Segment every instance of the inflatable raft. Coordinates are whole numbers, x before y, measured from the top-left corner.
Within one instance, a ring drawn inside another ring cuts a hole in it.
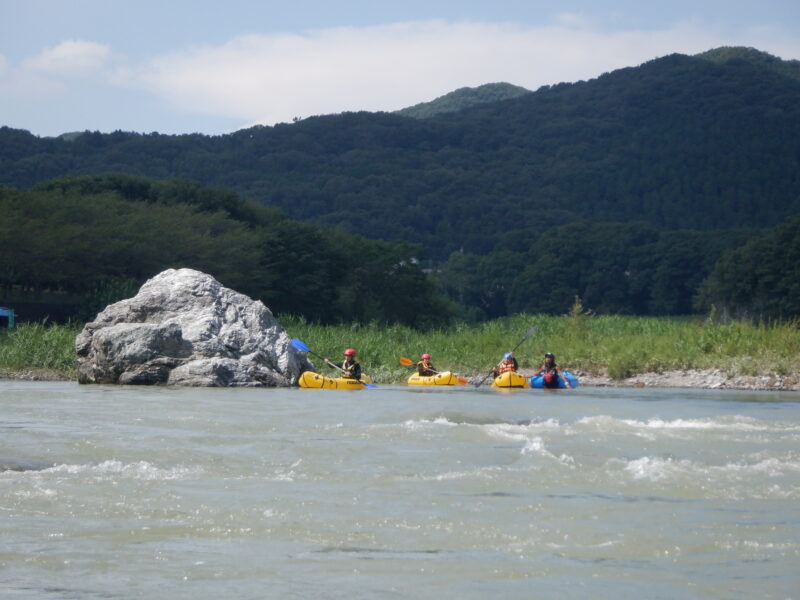
[[[493,380],[492,387],[499,388],[524,388],[528,387],[528,378],[518,373],[509,371],[500,375]]]
[[[454,374],[448,371],[444,371],[432,376],[421,376],[417,374],[413,374],[408,378],[407,383],[409,385],[426,386],[451,385],[457,385],[460,383],[458,377]]]
[[[305,371],[298,379],[298,385],[302,388],[333,389],[348,390],[357,390],[364,389],[366,384],[371,384],[372,380],[368,375],[362,374],[361,380],[356,380],[351,378],[337,377],[330,377],[309,371]]]
[[[530,378],[530,387],[540,389],[545,388],[543,375],[539,375]],[[578,387],[579,383],[577,377],[568,371],[562,371],[563,374],[569,382],[571,387],[574,388]],[[558,377],[558,388],[550,388],[553,389],[567,389],[562,378]]]

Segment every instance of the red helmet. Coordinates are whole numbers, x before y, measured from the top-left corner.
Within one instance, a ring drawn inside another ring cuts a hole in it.
[[[347,356],[354,356],[356,355],[356,351],[354,349],[350,348],[349,348],[344,351],[344,355]]]
[[[421,355],[422,360],[423,359],[430,359],[431,357],[429,353],[425,353]]]

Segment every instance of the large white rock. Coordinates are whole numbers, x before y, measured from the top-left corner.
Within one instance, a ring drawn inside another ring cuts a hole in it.
[[[264,304],[223,286],[210,275],[191,269],[169,269],[155,276],[143,285],[136,296],[108,306],[77,335],[75,344],[79,362],[78,379],[80,383],[169,384],[193,386],[286,386],[294,384],[300,372],[311,368],[306,356],[292,348],[289,337]]]

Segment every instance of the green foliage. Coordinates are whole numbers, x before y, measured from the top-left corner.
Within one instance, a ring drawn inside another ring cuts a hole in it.
[[[417,329],[401,324],[358,323],[323,325],[298,316],[280,315],[279,320],[291,337],[302,339],[317,354],[338,359],[346,347],[356,347],[361,365],[380,383],[403,383],[411,371],[398,363],[401,355],[416,361],[422,352],[430,352],[437,368],[468,376],[485,374],[534,326],[537,331],[521,344],[516,353],[522,370],[531,372],[540,366],[545,352],[553,352],[561,366],[574,372],[603,373],[618,379],[644,372],[689,369],[718,369],[731,375],[783,375],[800,372],[800,329],[797,321],[770,325],[733,322],[724,324],[706,323],[686,319],[592,315],[576,303],[571,314],[562,316],[522,315],[476,324],[455,323],[445,328]],[[42,323],[24,323],[14,330],[0,329],[0,374],[31,369],[48,369],[72,378],[75,371],[74,338],[81,329],[76,325],[49,325]],[[326,368],[313,359],[320,371],[325,372]],[[581,326],[574,326],[576,318]]]
[[[214,274],[225,284],[262,299],[277,312],[300,313],[317,320],[401,321],[419,326],[440,326],[453,312],[468,320],[492,319],[518,312],[563,314],[577,295],[598,314],[677,315],[694,312],[699,288],[724,252],[744,243],[754,232],[777,226],[800,212],[800,65],[748,48],[719,48],[697,56],[671,55],[587,81],[544,87],[532,93],[496,84],[457,91],[424,106],[424,120],[388,113],[344,113],[269,127],[255,127],[221,136],[83,132],[55,138],[38,138],[23,131],[0,127],[0,184],[15,185],[0,192],[5,224],[0,226],[0,259],[0,284],[90,293],[104,280],[142,279],[166,266],[193,266]],[[736,268],[737,253],[722,259],[700,300],[703,307],[715,302],[719,310],[779,319],[799,315],[793,288],[778,249],[747,249],[760,255],[747,271]],[[422,275],[420,259],[437,280]],[[70,173],[84,176],[47,181]],[[438,285],[458,307],[443,299]]]
[[[109,303],[133,295],[141,282],[167,268],[191,267],[211,274],[225,285],[264,301],[273,311],[297,313],[326,322],[345,321],[399,321],[418,326],[447,322],[451,308],[438,292],[435,283],[422,272],[415,258],[420,248],[409,244],[378,241],[291,221],[278,212],[241,199],[229,191],[210,189],[184,182],[156,182],[135,177],[114,175],[71,178],[47,182],[26,191],[0,186],[0,210],[5,217],[0,222],[0,290],[61,291],[84,298],[74,318],[90,319]]]
[[[88,132],[72,139],[38,138],[17,130],[0,127],[0,183],[23,187],[66,174],[130,173],[156,179],[183,179],[208,186],[227,188],[307,222],[334,224],[371,238],[423,243],[431,259],[440,261],[460,250],[482,255],[496,248],[510,229],[527,231],[530,238],[548,229],[580,220],[642,221],[660,230],[689,229],[701,230],[772,227],[800,210],[800,81],[770,66],[788,61],[745,59],[715,61],[700,57],[673,55],[582,82],[547,87],[509,99],[484,103],[422,120],[393,114],[350,113],[305,119],[296,123],[246,129],[224,136],[138,134],[119,132],[104,134]]]
[[[568,326],[572,335],[579,335],[586,331],[588,319],[592,316],[593,312],[591,309],[585,310],[581,299],[577,296],[575,296],[573,304],[568,314]]]
[[[506,352],[521,340],[529,328],[536,327],[536,332],[515,352],[523,371],[532,371],[540,366],[545,352],[553,352],[561,366],[574,371],[598,374],[604,372],[614,379],[620,379],[644,372],[691,369],[718,369],[732,375],[745,374],[800,373],[800,332],[796,323],[756,325],[746,323],[704,324],[688,319],[642,317],[600,316],[590,314],[576,303],[571,314],[562,316],[523,315],[471,325],[461,323],[447,328],[421,331],[398,325],[387,327],[372,324],[365,326],[320,326],[301,319],[280,318],[290,335],[301,339],[320,355],[337,358],[347,346],[357,348],[361,364],[382,383],[405,381],[410,372],[408,367],[399,366],[399,357],[404,356],[416,361],[422,352],[429,352],[437,368],[470,375],[487,373]]]
[[[714,62],[721,63],[727,63],[732,62],[755,64],[762,66],[784,75],[800,80],[800,61],[796,60],[784,60],[769,54],[750,47],[721,47],[701,53],[695,56]]]
[[[21,323],[12,330],[0,329],[0,375],[22,370],[43,369],[54,371],[62,376],[71,378],[75,375],[76,362],[74,342],[80,328],[74,324],[62,325],[51,325],[43,323]]]
[[[454,253],[438,275],[448,295],[460,303],[480,308],[482,316],[492,318],[516,312],[563,314],[573,303],[576,296],[594,312],[648,315],[692,314],[693,301],[699,286],[724,250],[740,245],[754,234],[747,231],[660,231],[648,225],[593,222],[579,222],[550,229],[533,239],[527,247],[509,244],[483,256]]]
[[[437,98],[433,101],[422,103],[396,111],[396,114],[419,119],[429,118],[440,114],[456,112],[482,104],[496,102],[532,93],[527,89],[507,83],[491,83],[472,88],[467,87],[461,88]]]
[[[763,319],[786,319],[800,316],[800,215],[785,224],[749,241],[742,246],[728,252],[719,260],[702,288],[699,301],[700,307],[708,309],[712,306],[724,315],[740,318]]]
[[[89,321],[93,320],[95,316],[109,305],[124,299],[135,296],[139,287],[136,280],[131,278],[115,278],[111,277],[104,279],[98,279],[94,288],[88,292],[83,303],[75,316],[78,321]]]

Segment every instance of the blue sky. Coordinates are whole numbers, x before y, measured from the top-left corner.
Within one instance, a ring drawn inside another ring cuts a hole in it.
[[[313,115],[355,110],[394,110],[432,99],[460,87],[505,81],[531,89],[547,84],[593,78],[603,73],[675,52],[690,54],[725,45],[751,46],[787,59],[800,59],[800,0],[593,1],[488,0],[382,2],[378,1],[109,0],[0,0],[0,124],[47,136],[82,130],[221,134],[259,123],[268,125]]]

